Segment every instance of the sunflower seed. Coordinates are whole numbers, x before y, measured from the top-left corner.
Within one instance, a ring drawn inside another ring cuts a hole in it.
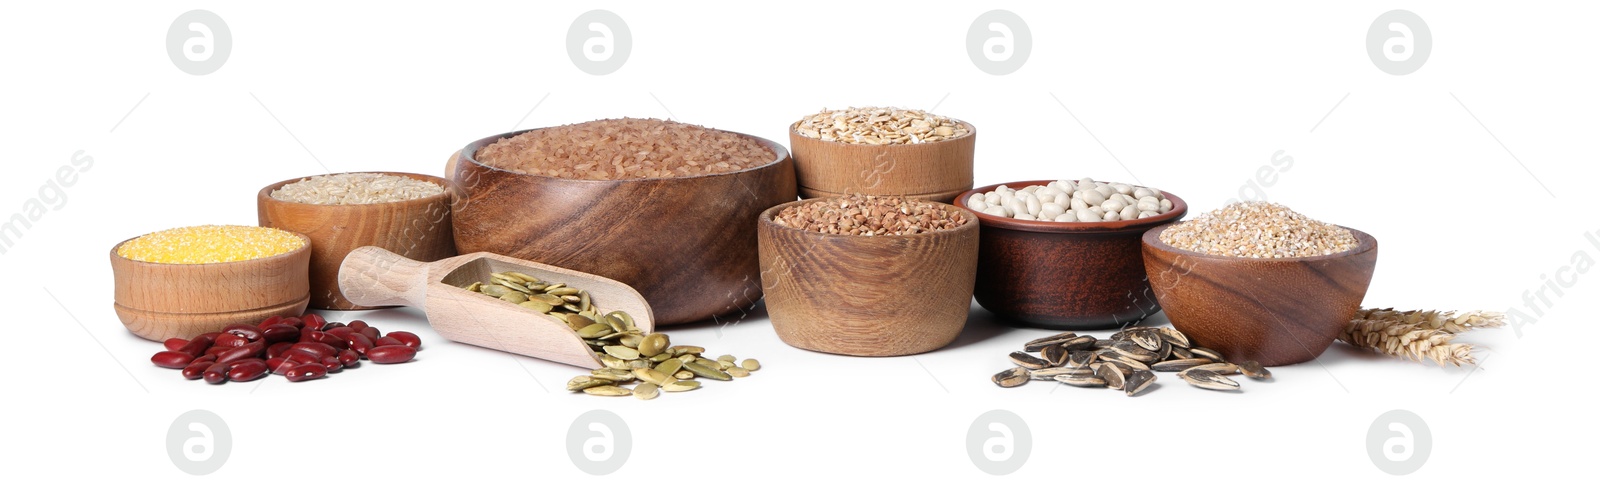
[[[1211,363],[1192,367],[1192,369],[1203,370],[1209,371],[1223,376],[1238,374],[1241,372],[1239,366],[1229,363],[1224,362],[1222,363]]]
[[[1079,336],[1062,343],[1062,346],[1069,351],[1091,350],[1095,347],[1097,340],[1090,336]]]
[[[1178,376],[1190,384],[1203,389],[1225,391],[1239,390],[1240,386],[1237,382],[1211,371],[1190,369],[1179,373]]]
[[[999,386],[1005,388],[1017,387],[1027,383],[1031,379],[1029,369],[1021,367],[1016,367],[999,372],[992,377],[992,381]]]
[[[1078,376],[1090,376],[1094,375],[1093,369],[1089,368],[1054,367],[1044,369],[1030,370],[1024,369],[1032,379],[1047,380],[1061,375]]]
[[[1103,366],[1096,371],[1095,376],[1100,378],[1105,381],[1106,387],[1114,389],[1122,389],[1125,384],[1125,377],[1119,368],[1112,366]]]
[[[1058,382],[1079,387],[1104,387],[1108,383],[1102,378],[1094,376],[1057,375],[1053,378]]]
[[[1166,342],[1173,344],[1176,347],[1180,347],[1186,349],[1192,347],[1186,335],[1174,328],[1163,327],[1157,329]]]
[[[1193,359],[1186,359],[1170,360],[1156,363],[1151,365],[1152,370],[1160,372],[1180,372],[1194,367],[1212,363],[1211,359],[1195,358]]]
[[[1096,360],[1096,353],[1089,351],[1076,351],[1070,353],[1065,363],[1065,365],[1073,367],[1083,367],[1087,366]]]
[[[1135,396],[1144,390],[1151,384],[1155,382],[1156,378],[1153,372],[1146,370],[1137,370],[1126,376],[1123,390],[1128,397]]]
[[[654,399],[659,396],[660,392],[659,386],[653,383],[644,383],[635,387],[632,392],[635,397],[642,400],[649,400]]]
[[[1098,356],[1100,361],[1115,363],[1127,367],[1133,371],[1137,371],[1141,370],[1148,371],[1150,370],[1149,366],[1142,362],[1119,355],[1115,354],[1107,354],[1103,353]]]
[[[1010,356],[1011,361],[1017,365],[1030,369],[1040,369],[1048,367],[1049,363],[1039,358],[1024,352],[1012,352]]]
[[[1172,347],[1169,358],[1178,359],[1187,359],[1194,358],[1192,352],[1187,349],[1176,346]]]
[[[1060,344],[1047,346],[1041,353],[1043,360],[1052,366],[1058,366],[1063,364],[1067,359],[1069,353]],[[1070,352],[1075,354],[1083,352]]]
[[[1201,357],[1210,359],[1216,362],[1223,362],[1225,361],[1220,353],[1208,348],[1202,347],[1191,347],[1190,350],[1196,358],[1201,358]]]
[[[1050,345],[1060,344],[1077,336],[1075,333],[1067,332],[1033,340],[1026,343],[1024,347],[1024,351],[1032,353],[1040,352]]]
[[[1164,342],[1160,334],[1152,329],[1145,328],[1133,333],[1129,335],[1130,341],[1142,348],[1152,352],[1159,351]]]
[[[1238,368],[1242,371],[1244,375],[1253,379],[1264,380],[1272,378],[1270,371],[1265,368],[1257,361],[1251,360],[1238,365]]]

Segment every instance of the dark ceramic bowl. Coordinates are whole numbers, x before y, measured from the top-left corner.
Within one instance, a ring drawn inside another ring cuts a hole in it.
[[[1174,194],[1162,192],[1173,204],[1172,211],[1148,218],[1109,222],[1051,222],[1018,220],[974,211],[981,225],[978,273],[974,295],[983,308],[1022,325],[1046,328],[1081,330],[1110,328],[1140,320],[1160,310],[1146,278],[1140,238],[1149,229],[1181,219],[1187,212],[1187,204]],[[999,184],[969,190],[956,198],[955,206],[970,210],[965,204],[972,195],[993,191]],[[1012,188],[1049,184],[1051,180],[1005,183]]]
[[[1187,335],[1195,345],[1217,350],[1233,363],[1254,360],[1266,366],[1286,365],[1308,361],[1320,355],[1337,337],[1359,309],[1374,272],[1377,256],[1377,241],[1366,233],[1349,229],[1359,242],[1356,249],[1325,256],[1265,259],[1209,255],[1170,247],[1158,238],[1167,226],[1160,226],[1143,234],[1144,264],[1154,287],[1154,293],[1175,328]]]

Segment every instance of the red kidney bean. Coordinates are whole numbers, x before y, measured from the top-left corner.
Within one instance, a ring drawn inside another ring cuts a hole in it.
[[[345,349],[348,348],[348,341],[330,334],[324,334],[319,342],[333,347],[337,350]]]
[[[317,341],[312,338],[312,333],[322,333],[308,327],[300,329],[300,333],[298,341],[304,342],[307,341]]]
[[[283,318],[279,316],[271,316],[262,321],[257,327],[263,330],[273,325],[279,324],[283,322]]]
[[[366,327],[359,330],[357,332],[367,337],[375,342],[380,338],[381,338],[381,334],[379,330],[373,327]]]
[[[162,343],[167,351],[178,351],[188,344],[188,340],[180,338],[169,338]]]
[[[209,348],[204,351],[204,354],[209,355],[219,355],[219,356],[223,353],[237,347],[228,347],[214,346]]]
[[[267,346],[265,353],[265,359],[271,359],[277,357],[292,347],[295,344],[291,342],[280,342],[276,343],[273,343]]]
[[[386,346],[378,346],[369,350],[367,354],[368,359],[377,364],[392,364],[408,362],[415,357],[416,350],[412,348],[401,345],[390,345]]]
[[[196,358],[190,362],[191,364],[197,362],[205,361],[206,362],[216,362],[216,355],[203,355]]]
[[[343,365],[337,357],[329,356],[331,357],[324,357],[319,364],[324,365],[329,373],[336,373],[343,369]]]
[[[299,350],[313,354],[319,358],[333,356],[337,356],[338,349],[325,343],[317,342],[301,342],[293,345],[290,350]]]
[[[420,348],[420,337],[412,333],[403,331],[394,331],[385,335],[385,337],[391,337],[397,339],[404,345],[413,348]]]
[[[347,344],[349,349],[361,355],[365,355],[369,349],[375,346],[372,340],[363,334],[356,333],[351,335]]]
[[[344,350],[339,353],[337,357],[340,363],[346,368],[353,367],[359,364],[360,358],[359,354],[352,350]]]
[[[236,324],[224,328],[223,332],[229,334],[233,334],[244,338],[250,341],[260,340],[262,337],[262,330],[253,325],[241,324]]]
[[[219,334],[212,333],[208,333],[197,336],[189,341],[185,346],[176,351],[186,353],[192,355],[204,355],[207,349],[212,347],[214,338]]]
[[[350,322],[346,325],[356,331],[370,327],[367,323],[362,320],[354,320]]]
[[[309,313],[301,317],[301,320],[305,323],[305,327],[314,330],[320,331],[326,326],[326,321],[321,316],[314,314],[309,314]]]
[[[374,341],[375,346],[406,346],[403,342],[396,338],[386,336]]]
[[[268,327],[262,331],[262,339],[269,343],[292,342],[296,341],[300,338],[301,332],[293,326],[285,324],[276,324]]]
[[[295,326],[297,329],[305,327],[303,321],[298,317],[283,317],[279,323]]]
[[[183,369],[196,357],[186,353],[174,351],[162,351],[153,355],[151,358],[152,363],[162,368]]]
[[[275,358],[267,359],[266,363],[271,373],[281,375],[285,374],[288,370],[300,365],[299,363],[282,357]]]
[[[220,384],[227,381],[227,363],[218,362],[204,369],[202,376],[206,382],[212,384]]]
[[[228,379],[238,382],[246,382],[262,378],[268,374],[268,369],[264,362],[257,360],[252,361],[245,361],[231,367],[227,373]]]
[[[281,354],[278,358],[282,358],[291,361],[301,363],[320,363],[322,357],[313,353],[302,350],[294,349],[290,349]]]
[[[251,342],[246,345],[234,348],[217,355],[219,362],[229,362],[242,359],[259,357],[265,350],[266,346],[265,342]]]
[[[339,338],[342,340],[348,339],[349,335],[355,333],[356,331],[347,326],[337,326],[324,331],[325,333]]]
[[[214,343],[214,346],[232,348],[242,346],[250,342],[251,341],[241,336],[230,333],[226,333],[217,337]]]
[[[325,377],[329,369],[319,364],[303,364],[290,369],[284,374],[288,381],[293,382],[300,382]]]
[[[196,380],[202,378],[205,370],[215,364],[211,361],[196,361],[183,368],[181,373],[184,378],[190,380]]]

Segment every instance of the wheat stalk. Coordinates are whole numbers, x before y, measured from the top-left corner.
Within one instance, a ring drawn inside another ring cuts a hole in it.
[[[1450,365],[1461,366],[1476,363],[1472,344],[1452,343],[1457,334],[1470,330],[1503,326],[1505,318],[1504,313],[1472,311],[1458,315],[1454,312],[1428,311],[1397,311],[1390,309],[1361,309],[1339,336],[1340,340],[1357,347],[1373,350],[1383,354],[1421,362],[1430,360],[1442,366]]]

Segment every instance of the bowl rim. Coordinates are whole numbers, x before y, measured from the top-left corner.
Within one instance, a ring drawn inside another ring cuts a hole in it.
[[[219,266],[260,263],[275,259],[292,259],[297,255],[311,252],[312,242],[308,236],[300,232],[256,225],[217,225],[221,226],[232,226],[269,228],[290,233],[300,238],[303,243],[301,247],[284,253],[240,261],[187,264],[179,263],[168,263],[141,261],[122,256],[118,251],[120,247],[133,240],[156,232],[150,232],[123,240],[114,245],[109,252],[113,261],[123,261],[136,265],[159,266],[180,266],[184,268],[204,268],[208,266]],[[167,230],[188,227],[174,227]],[[205,226],[203,225],[190,225],[194,226]]]
[[[1009,187],[1022,188],[1035,185],[1045,185],[1058,180],[1025,180],[1008,183],[1002,183],[969,189],[957,196],[953,204],[976,215],[983,225],[997,228],[1029,232],[1046,233],[1117,233],[1133,231],[1143,231],[1154,226],[1162,226],[1176,222],[1187,214],[1188,208],[1186,201],[1176,195],[1166,191],[1160,192],[1174,204],[1172,210],[1152,217],[1108,222],[1075,222],[1031,221],[991,215],[980,211],[973,211],[965,205],[972,195],[986,193],[1003,185]]]
[[[469,162],[474,166],[494,172],[504,173],[517,176],[538,178],[580,184],[607,184],[631,182],[682,181],[720,177],[731,177],[768,169],[792,158],[787,148],[773,141],[754,135],[734,131],[701,126],[703,128],[733,134],[752,139],[772,150],[774,155],[774,160],[753,167],[729,172],[675,177],[613,179],[584,179],[564,178],[513,171],[486,164],[476,159],[476,153],[487,145],[525,133],[555,127],[541,127],[511,131],[478,139],[469,143],[460,150],[457,159],[456,173],[462,172],[463,163]],[[455,181],[455,174],[446,175],[446,179]]]
[[[448,178],[424,174],[394,171],[347,171],[313,175],[290,179],[270,184],[262,188],[258,193],[258,202],[268,202],[272,204],[290,207],[321,208],[384,208],[418,204],[438,200],[450,200],[453,192],[452,183]],[[283,200],[272,197],[271,193],[288,184],[307,180],[313,177],[338,175],[342,174],[384,174],[401,176],[435,183],[443,187],[444,191],[438,194],[412,199],[391,202],[356,204],[315,204]]]
[[[879,145],[869,144],[854,144],[842,142],[824,140],[803,135],[798,132],[798,125],[805,120],[803,118],[790,124],[789,131],[791,138],[798,137],[805,140],[821,144],[845,147],[855,147],[891,150],[887,148],[907,148],[936,146],[961,141],[975,137],[977,133],[976,126],[962,119],[951,119],[968,128],[968,133],[960,136],[932,142],[925,142],[910,144],[883,144]]]
[[[1262,258],[1216,255],[1176,248],[1161,241],[1159,234],[1178,222],[1165,224],[1148,230],[1140,237],[1144,247],[1196,259],[1232,262],[1262,262],[1273,263],[1296,262],[1312,262],[1342,258],[1374,251],[1377,246],[1376,238],[1365,232],[1353,228],[1337,225],[1351,232],[1359,243],[1355,248],[1337,253],[1304,257],[1284,257]]]
[[[943,235],[966,231],[971,227],[978,225],[978,221],[973,212],[965,208],[945,203],[928,200],[920,200],[940,205],[951,207],[967,216],[965,223],[955,228],[927,231],[909,235],[875,235],[871,236],[826,234],[777,224],[773,217],[779,212],[788,207],[800,204],[838,197],[817,197],[785,202],[766,209],[758,216],[759,227],[768,227],[786,231],[796,232],[816,238],[847,240],[876,239],[885,240],[885,237],[896,239],[932,238]]]

